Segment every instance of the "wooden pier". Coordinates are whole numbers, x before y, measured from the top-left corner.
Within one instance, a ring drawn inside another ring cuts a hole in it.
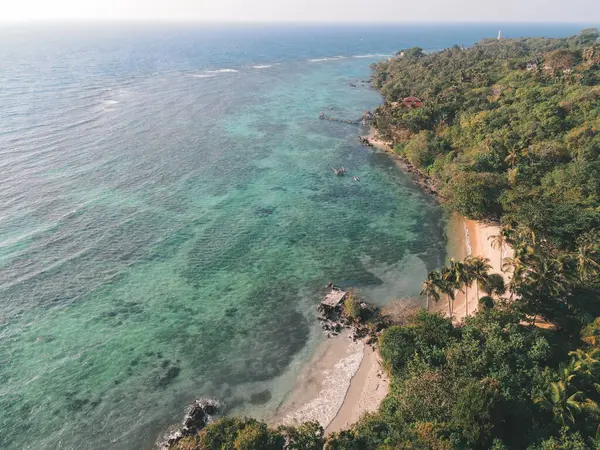
[[[325,296],[321,301],[321,305],[324,306],[335,309],[345,298],[348,292],[336,288],[332,288]]]
[[[374,119],[374,117],[371,111],[366,111],[360,119],[356,120],[352,120],[342,119],[325,115],[325,113],[321,113],[319,117],[322,120],[351,124],[355,125],[360,124],[366,125],[370,121]]]

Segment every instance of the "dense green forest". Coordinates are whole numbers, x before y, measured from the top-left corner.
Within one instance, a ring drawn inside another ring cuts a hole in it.
[[[324,438],[322,428],[316,424],[272,429],[253,419],[225,418],[204,428],[199,435],[184,438],[175,448],[182,449],[539,449],[600,449],[600,317],[600,195],[600,32],[590,28],[573,37],[562,39],[519,39],[485,40],[469,48],[455,47],[428,55],[418,48],[405,50],[374,66],[374,83],[387,100],[376,112],[375,124],[381,136],[394,144],[394,150],[435,180],[445,204],[470,218],[497,220],[503,227],[496,241],[510,243],[515,255],[503,261],[513,276],[506,292],[483,259],[471,258],[434,272],[424,282],[424,294],[440,300],[476,280],[483,292],[478,313],[457,324],[439,314],[421,311],[378,334],[380,354],[392,379],[391,391],[376,414],[368,414],[348,430]],[[424,105],[419,108],[404,106],[402,99],[416,95]]]

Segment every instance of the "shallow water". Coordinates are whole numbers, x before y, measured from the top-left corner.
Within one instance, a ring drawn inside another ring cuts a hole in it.
[[[194,29],[107,27],[11,29],[1,31],[0,58],[6,67],[0,73],[0,199],[0,448],[149,448],[161,432],[182,417],[184,406],[197,397],[212,396],[224,402],[229,412],[270,416],[285,397],[300,369],[322,339],[313,320],[321,289],[329,281],[359,288],[366,298],[381,305],[393,298],[417,294],[424,274],[444,260],[444,216],[433,200],[419,191],[388,157],[360,146],[355,136],[366,131],[359,126],[317,120],[320,112],[351,120],[381,102],[377,93],[368,88],[369,64],[400,47],[416,43],[430,49],[452,44],[449,35],[467,44],[492,31],[479,28],[431,34],[429,29]],[[334,178],[330,167],[347,166],[351,176]]]

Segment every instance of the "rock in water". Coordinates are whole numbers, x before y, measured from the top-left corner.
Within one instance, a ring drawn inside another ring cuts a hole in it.
[[[204,400],[197,400],[190,408],[184,419],[182,431],[184,435],[194,435],[201,431],[209,422],[211,417],[217,413],[219,406],[216,401],[206,399]]]
[[[179,442],[183,437],[196,435],[211,421],[211,417],[218,413],[220,406],[217,401],[209,399],[197,400],[189,407],[182,424],[182,427],[169,432],[158,446],[160,450],[167,450]]]

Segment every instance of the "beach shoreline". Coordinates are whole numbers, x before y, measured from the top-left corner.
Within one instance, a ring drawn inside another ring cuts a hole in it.
[[[368,345],[362,340],[352,342],[346,332],[325,341],[299,377],[289,397],[278,410],[271,423],[275,425],[292,425],[314,419],[323,426],[327,434],[347,429],[365,414],[376,412],[390,390],[390,379],[381,364],[381,358],[376,347]],[[512,252],[507,244],[502,250],[492,244],[491,236],[497,235],[501,230],[498,224],[469,220],[455,212],[450,214],[446,229],[448,259],[463,260],[468,256],[486,257],[492,267],[491,273],[500,273],[508,284],[509,274],[502,271],[502,258],[511,256]],[[395,153],[389,144],[377,138],[373,129],[366,140],[374,147],[391,155],[403,171],[411,175],[417,185],[441,202],[434,180],[424,174],[399,155]],[[453,305],[453,320],[459,322],[467,316],[476,313],[478,306],[477,290],[473,284],[468,290],[468,302],[464,291],[458,292]],[[444,297],[430,307],[431,311],[448,315],[448,306]]]
[[[333,420],[325,429],[325,433],[328,434],[346,429],[359,420],[365,413],[375,413],[389,392],[390,384],[389,378],[381,364],[381,358],[376,348],[366,345],[362,362],[358,370],[351,380],[349,387],[341,407]]]
[[[404,157],[395,152],[391,144],[379,138],[374,127],[370,127],[372,128],[367,136],[359,136],[359,138],[363,143],[386,153],[390,155],[400,168],[404,172],[410,175],[414,183],[427,193],[433,196],[439,201],[441,198],[438,187],[434,179],[430,177],[417,168]]]
[[[490,273],[501,274],[507,286],[510,279],[510,273],[502,270],[502,259],[513,255],[511,247],[505,244],[500,248],[496,248],[492,242],[492,236],[498,235],[501,231],[500,224],[467,219],[458,213],[453,211],[449,218],[446,230],[448,259],[452,258],[458,261],[462,261],[468,256],[487,258],[492,268]],[[443,199],[439,194],[438,187],[433,179],[415,167],[405,158],[395,152],[391,144],[379,138],[376,129],[372,127],[369,135],[360,138],[366,143],[393,156],[401,169],[413,176],[414,182],[426,192],[434,196],[441,203]],[[474,283],[468,288],[468,303],[465,291],[458,291],[453,306],[453,320],[459,321],[476,312],[478,307],[477,289]],[[444,298],[433,304],[430,310],[448,315],[448,307]]]
[[[501,275],[507,285],[510,279],[510,272],[502,271],[502,259],[513,256],[512,250],[508,244],[504,244],[502,248],[496,248],[492,242],[492,237],[498,235],[501,231],[500,225],[492,223],[467,219],[457,213],[452,213],[449,219],[447,230],[448,243],[447,247],[448,257],[460,261],[469,256],[482,257],[488,259],[491,267],[490,273],[496,273]],[[468,289],[468,312],[466,308],[467,298],[464,291],[458,291],[453,305],[453,320],[460,321],[468,315],[474,314],[478,308],[478,302],[476,286],[474,282]],[[433,304],[431,311],[439,311],[447,315],[448,307],[445,298],[441,298],[438,302]],[[479,296],[486,295],[480,291]]]
[[[270,421],[272,425],[296,425],[306,421],[318,421],[328,434],[345,429],[357,421],[365,412],[375,412],[389,391],[389,379],[382,367],[380,356],[374,347],[366,343],[365,339],[353,341],[348,331],[324,341],[313,357],[301,372],[289,397],[278,410],[274,418]]]

